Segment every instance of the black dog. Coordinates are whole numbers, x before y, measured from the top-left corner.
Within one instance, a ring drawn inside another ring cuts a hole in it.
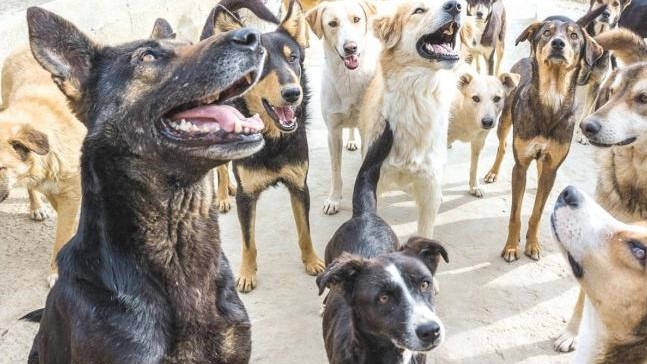
[[[331,364],[387,364],[404,363],[421,364],[426,362],[426,353],[439,346],[444,339],[444,327],[434,312],[433,276],[436,272],[441,256],[448,262],[447,253],[442,245],[434,241],[421,238],[411,238],[402,248],[390,226],[376,214],[376,190],[382,163],[388,155],[393,143],[393,134],[387,121],[385,131],[369,150],[360,170],[354,187],[353,202],[353,217],[338,229],[326,248],[326,261],[328,266],[323,274],[318,277],[317,282],[321,295],[326,287],[330,287],[323,316],[323,331],[328,359]]]
[[[237,279],[237,289],[242,292],[249,292],[257,286],[257,252],[255,234],[256,206],[262,192],[273,186],[283,183],[288,189],[297,230],[302,261],[308,274],[317,275],[323,271],[324,264],[315,251],[312,243],[309,218],[310,198],[307,177],[309,168],[308,144],[306,131],[307,111],[310,94],[304,66],[305,50],[308,44],[308,28],[301,5],[295,0],[291,0],[283,19],[276,30],[262,35],[262,44],[268,52],[263,73],[257,84],[247,93],[235,102],[235,106],[248,116],[258,114],[266,124],[263,133],[266,143],[262,150],[252,156],[232,162],[237,185],[236,199],[237,211],[243,237],[241,267]],[[239,27],[239,23],[225,12],[213,22],[209,21],[204,29],[212,28],[211,33],[207,30],[203,34],[217,33]],[[219,199],[226,198],[229,183],[222,166],[219,172]],[[228,0],[228,5],[233,9],[249,6],[254,1],[244,0]]]
[[[630,30],[637,34],[643,38],[647,38],[647,0],[632,0],[628,7],[623,13],[619,21],[619,26]]]
[[[73,110],[88,129],[82,156],[83,201],[78,232],[58,256],[60,278],[50,291],[28,363],[248,363],[250,354],[250,323],[242,303],[237,295],[229,265],[220,248],[217,214],[208,172],[229,160],[248,156],[263,147],[262,122],[257,118],[244,119],[232,108],[220,104],[250,89],[260,74],[265,54],[256,31],[244,29],[208,39],[195,45],[164,39],[143,40],[112,47],[98,45],[61,17],[33,6],[27,12],[31,47],[34,55],[68,97]],[[169,28],[155,30],[152,34],[165,38],[171,36]],[[235,132],[244,128],[248,133]]]

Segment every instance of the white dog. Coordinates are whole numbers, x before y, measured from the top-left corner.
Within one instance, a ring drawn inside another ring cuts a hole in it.
[[[366,0],[344,0],[346,1],[325,2],[310,10],[307,15],[307,20],[314,34],[323,40],[326,64],[324,68],[322,82],[322,113],[329,132],[328,140],[332,175],[330,194],[323,207],[324,213],[331,215],[339,211],[342,194],[342,184],[341,167],[343,143],[343,128],[351,128],[349,141],[346,147],[350,150],[356,150],[355,129],[358,125],[362,97],[368,84],[374,76],[380,47],[371,30],[371,18],[377,11],[375,5]]]

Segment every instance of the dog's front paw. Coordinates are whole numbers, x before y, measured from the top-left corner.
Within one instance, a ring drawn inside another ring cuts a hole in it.
[[[575,350],[577,345],[577,336],[569,330],[567,329],[557,338],[553,344],[555,351],[565,353],[570,352]]]
[[[257,285],[256,278],[256,273],[241,273],[237,279],[236,285],[239,292],[244,293],[248,293],[255,289]]]
[[[475,187],[470,187],[470,194],[478,198],[481,198],[485,196],[484,190],[478,186],[473,186]]]
[[[526,243],[525,250],[525,255],[532,259],[538,262],[541,258],[542,249],[541,244],[537,241],[530,241],[530,240]]]
[[[50,273],[47,278],[48,286],[50,288],[52,288],[55,284],[59,277],[58,273]]]
[[[506,244],[501,254],[502,258],[506,261],[510,263],[515,261],[519,259],[520,256],[519,251],[519,247],[518,243],[506,243]]]
[[[218,209],[220,213],[226,213],[230,211],[231,209],[231,204],[229,198],[226,199],[217,201],[218,205]]]
[[[496,171],[492,170],[488,172],[484,178],[484,182],[487,183],[493,183],[497,181],[498,175]]]
[[[39,207],[41,208],[31,209],[30,212],[30,216],[32,220],[37,221],[43,221],[47,219],[51,216],[51,212],[49,208],[47,207]]]
[[[325,262],[315,255],[307,259],[304,259],[304,264],[307,274],[314,276],[316,276],[323,272],[325,269]]]
[[[350,151],[354,151],[358,150],[358,144],[354,141],[348,141],[346,145],[346,149]]]
[[[333,215],[338,213],[340,209],[340,200],[338,199],[328,198],[324,203],[323,210],[324,214],[329,215]]]

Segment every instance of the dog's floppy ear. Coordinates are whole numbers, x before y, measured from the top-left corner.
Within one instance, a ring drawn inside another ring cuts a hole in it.
[[[373,28],[376,36],[383,44],[386,49],[394,48],[397,45],[401,38],[402,27],[398,25],[399,21],[395,17],[387,16],[382,16],[374,19],[373,24]]]
[[[373,1],[369,0],[363,0],[359,1],[360,6],[362,7],[367,17],[367,22],[368,18],[377,14],[377,8]]]
[[[542,27],[543,23],[541,22],[534,22],[525,29],[519,36],[516,40],[515,42],[515,46],[527,40],[531,40],[534,36],[537,31]]]
[[[470,73],[465,73],[459,76],[458,85],[458,89],[462,91],[473,81],[473,75]]]
[[[421,259],[434,275],[436,273],[441,257],[448,263],[449,263],[448,253],[441,243],[437,241],[420,237],[411,237],[405,245],[401,249],[403,254]]]
[[[516,89],[520,81],[521,76],[519,74],[511,73],[503,73],[499,75],[499,78],[506,91],[506,94],[510,94],[514,89]]]
[[[319,289],[319,295],[323,294],[326,288],[330,288],[341,283],[346,295],[347,294],[351,293],[354,287],[355,281],[357,277],[366,267],[368,263],[361,257],[346,253],[344,253],[337,258],[317,277],[316,282]]]
[[[584,48],[584,59],[588,67],[593,67],[598,60],[603,56],[604,50],[583,28],[582,30],[585,39]]]
[[[28,125],[24,125],[10,142],[10,144],[20,153],[26,155],[30,152],[33,152],[39,155],[46,155],[50,150],[49,141],[47,135],[39,131]]]
[[[176,35],[173,30],[169,22],[162,18],[158,18],[155,22],[150,38],[155,40],[166,39],[175,39]]]
[[[311,29],[316,36],[320,39],[323,37],[323,30],[322,15],[326,6],[326,3],[322,3],[310,10],[306,14],[306,19]]]
[[[280,24],[280,28],[286,31],[291,37],[295,39],[302,48],[309,48],[308,24],[301,4],[296,0],[291,0],[285,17]]]
[[[58,15],[37,7],[30,7],[27,11],[27,18],[31,50],[35,58],[45,70],[51,73],[53,79],[63,93],[73,100],[78,101],[89,78],[94,58],[99,48],[95,43],[72,24]]]

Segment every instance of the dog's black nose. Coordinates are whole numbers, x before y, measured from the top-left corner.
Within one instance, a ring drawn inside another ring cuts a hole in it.
[[[456,15],[460,14],[462,9],[462,6],[459,1],[453,0],[452,1],[448,1],[443,5],[443,9],[448,13],[455,16]]]
[[[347,55],[352,55],[356,53],[358,48],[358,46],[356,42],[348,42],[344,44],[344,50]]]
[[[580,127],[585,136],[590,137],[594,136],[598,134],[602,128],[602,127],[599,121],[595,119],[591,119],[583,122],[582,123]]]
[[[579,192],[577,188],[573,186],[569,186],[565,188],[558,198],[558,203],[567,205],[575,208],[579,207],[583,199],[583,195]]]
[[[482,13],[484,12],[478,11],[476,14],[476,15],[478,18],[482,18],[484,14]]]
[[[293,103],[298,101],[301,95],[301,89],[298,87],[289,87],[289,88],[282,89],[281,94],[284,100],[288,102]]]
[[[560,38],[557,38],[552,40],[551,45],[554,50],[558,50],[560,51],[564,49],[566,45],[566,44],[564,40]]]
[[[494,119],[490,117],[485,117],[487,118],[483,118],[481,122],[483,127],[488,129],[493,127],[494,125]]]
[[[611,15],[609,11],[607,10],[608,11],[604,11],[601,15],[603,19],[607,20],[609,19]]]
[[[242,46],[248,47],[253,49],[258,47],[260,44],[260,35],[259,31],[253,29],[247,28],[243,28],[238,30],[233,31],[230,33],[231,41],[236,44]]]
[[[439,339],[441,334],[441,329],[440,325],[436,322],[432,322],[425,324],[421,325],[416,328],[416,334],[421,341],[429,344],[433,343]]]

